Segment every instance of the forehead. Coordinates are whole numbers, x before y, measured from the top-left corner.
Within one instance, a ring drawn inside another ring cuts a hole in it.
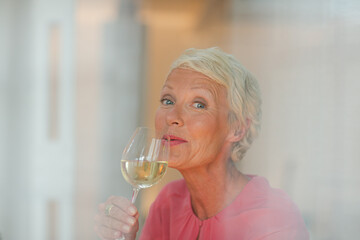
[[[215,95],[218,95],[219,92],[224,91],[226,92],[226,88],[207,76],[201,73],[192,70],[177,68],[172,71],[169,75],[165,83],[163,88],[177,89],[181,88],[198,89],[205,89],[211,92]]]

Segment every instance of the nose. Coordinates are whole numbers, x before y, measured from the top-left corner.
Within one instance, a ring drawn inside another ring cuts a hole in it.
[[[184,124],[183,115],[183,111],[178,107],[180,106],[175,106],[177,107],[172,108],[168,113],[166,117],[167,119],[167,124],[170,126],[183,126]]]

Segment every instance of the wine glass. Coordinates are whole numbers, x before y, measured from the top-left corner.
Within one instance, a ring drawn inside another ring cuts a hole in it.
[[[165,174],[167,168],[169,155],[170,142],[167,136],[161,132],[157,132],[153,129],[145,127],[138,127],[133,134],[123,152],[121,162],[121,171],[124,178],[127,182],[131,184],[133,188],[132,203],[135,203],[139,190],[143,188],[147,188],[159,182],[160,180]],[[124,236],[120,239],[125,239]]]

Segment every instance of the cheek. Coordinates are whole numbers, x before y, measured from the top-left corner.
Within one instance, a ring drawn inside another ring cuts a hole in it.
[[[164,126],[165,120],[165,116],[166,116],[164,112],[159,109],[156,111],[155,118],[155,127],[156,129],[160,129]]]
[[[212,118],[204,118],[200,119],[195,119],[191,121],[188,125],[189,133],[195,138],[200,138],[204,140],[204,137],[208,136],[208,137],[212,136],[215,131],[217,131],[217,125]]]

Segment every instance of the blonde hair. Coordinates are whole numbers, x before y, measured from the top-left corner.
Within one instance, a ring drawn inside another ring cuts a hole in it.
[[[257,81],[250,72],[243,67],[233,56],[224,52],[217,47],[205,49],[187,49],[172,65],[170,69],[169,74],[176,68],[189,69],[203,74],[210,78],[217,83],[226,87],[228,94],[228,99],[230,108],[229,119],[230,126],[249,126],[244,136],[240,141],[233,143],[231,157],[233,161],[241,160],[255,138],[257,137],[260,130],[261,112],[261,98],[259,86]]]

